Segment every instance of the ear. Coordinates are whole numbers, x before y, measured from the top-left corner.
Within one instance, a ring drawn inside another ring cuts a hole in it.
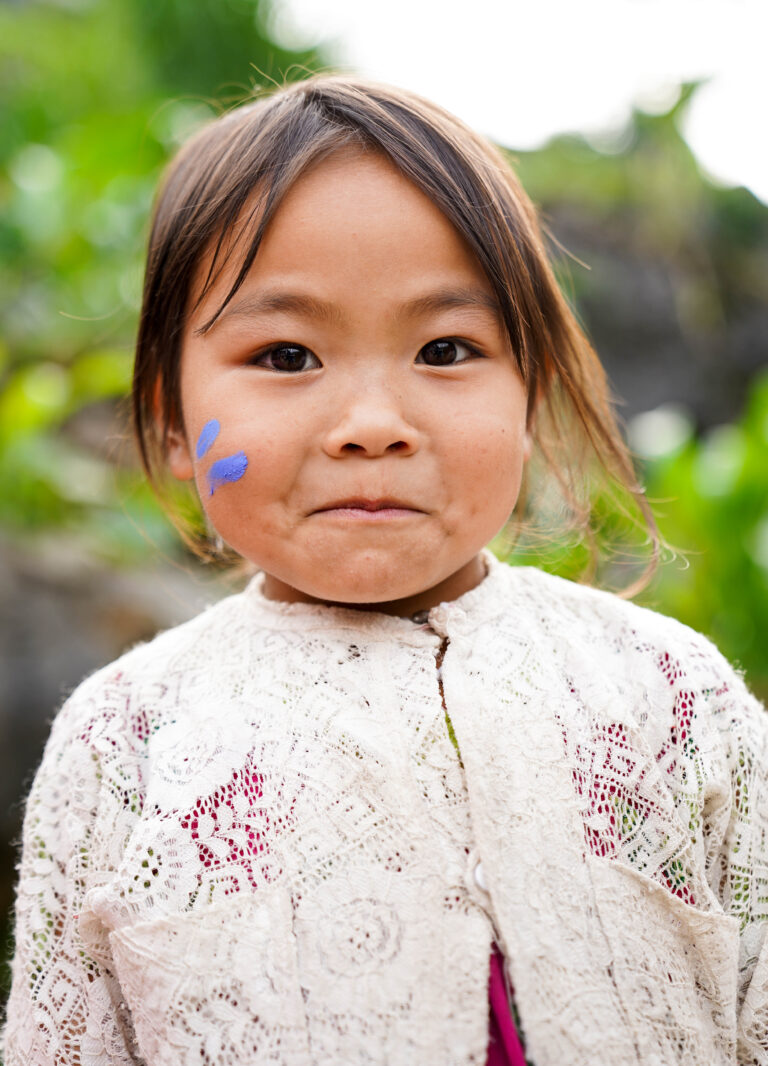
[[[194,476],[194,466],[190,449],[184,433],[178,429],[170,429],[166,437],[166,457],[169,470],[174,477],[180,480],[191,480]]]
[[[191,480],[194,476],[194,466],[191,452],[183,429],[175,427],[170,427],[165,431],[164,441],[165,457],[169,470],[174,477],[180,480]],[[162,382],[159,377],[155,383],[153,398],[154,413],[157,424],[162,425],[167,418],[162,391]]]

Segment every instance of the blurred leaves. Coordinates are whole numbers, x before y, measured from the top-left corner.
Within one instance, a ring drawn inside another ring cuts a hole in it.
[[[749,682],[763,698],[768,698],[768,659],[765,636],[768,627],[768,371],[755,379],[743,417],[736,423],[717,426],[696,438],[692,421],[681,408],[666,406],[637,416],[628,426],[629,440],[641,468],[646,489],[665,545],[655,577],[637,598],[637,602],[675,617],[711,638],[731,661],[745,670]],[[598,538],[614,547],[604,560],[600,583],[619,585],[638,573],[649,556],[630,513],[625,515],[612,497],[596,499]],[[510,561],[525,565],[538,565],[567,578],[577,579],[589,563],[590,545],[579,533],[554,540],[523,535],[518,543],[507,547],[501,538],[495,548]]]
[[[4,329],[0,345],[0,522],[6,534],[24,537],[56,527],[92,540],[97,554],[114,562],[131,562],[157,548],[175,551],[176,537],[136,472],[120,398],[129,392],[133,341],[141,295],[144,247],[152,199],[162,165],[178,145],[229,102],[244,98],[255,83],[319,65],[313,51],[290,52],[273,44],[265,30],[271,10],[265,0],[65,0],[0,5],[0,95],[4,118],[0,131],[0,315]]]
[[[711,637],[726,655],[745,669],[749,681],[768,697],[768,656],[765,649],[768,630],[768,372],[756,378],[743,418],[736,423],[714,427],[698,440],[692,436],[671,443],[667,451],[645,459],[647,488],[666,542],[682,554],[663,568],[641,601],[676,617]]]
[[[668,548],[651,586],[639,597],[640,602],[677,617],[713,639],[727,657],[744,667],[749,682],[768,699],[768,376],[768,208],[743,188],[723,188],[706,179],[679,131],[680,117],[697,85],[687,85],[670,111],[655,116],[636,111],[627,127],[601,139],[563,134],[539,152],[515,154],[518,172],[552,230],[570,249],[557,257],[560,279],[629,405],[629,441],[639,458],[647,492]],[[522,543],[511,555],[521,562],[539,562],[564,576],[576,577],[589,551],[581,537],[566,537],[553,544]],[[633,566],[632,554],[641,549],[629,523],[622,523],[609,501],[596,501],[601,536],[617,538],[618,549],[603,574]]]
[[[672,400],[688,407],[698,428],[737,418],[742,411],[750,379],[768,362],[768,208],[745,188],[725,188],[706,179],[680,131],[681,119],[696,85],[682,88],[678,102],[662,115],[636,111],[626,125],[609,136],[561,135],[540,151],[514,154],[521,178],[539,206],[554,241],[557,272],[631,415]]]

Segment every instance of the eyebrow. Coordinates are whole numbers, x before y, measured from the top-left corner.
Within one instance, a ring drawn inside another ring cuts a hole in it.
[[[440,289],[404,303],[397,313],[396,318],[413,318],[434,312],[455,309],[483,310],[491,314],[498,320],[501,316],[501,309],[496,298],[488,292],[480,288],[472,287],[450,288]]]
[[[343,315],[339,308],[332,303],[308,295],[268,289],[255,293],[248,294],[232,300],[209,326],[199,327],[195,332],[199,334],[211,333],[223,320],[236,317],[255,318],[268,314],[289,313],[337,325],[342,321]],[[480,287],[455,287],[439,289],[403,303],[394,314],[395,320],[416,318],[432,313],[454,309],[480,310],[489,313],[497,320],[501,320],[501,309],[495,297]]]

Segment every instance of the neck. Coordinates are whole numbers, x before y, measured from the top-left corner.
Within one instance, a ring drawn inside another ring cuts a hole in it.
[[[270,574],[265,574],[263,592],[267,599],[286,602],[300,602],[382,613],[409,618],[418,612],[428,610],[440,603],[455,600],[481,583],[487,571],[482,555],[478,554],[460,569],[432,587],[409,596],[389,601],[364,603],[319,599],[290,586]]]

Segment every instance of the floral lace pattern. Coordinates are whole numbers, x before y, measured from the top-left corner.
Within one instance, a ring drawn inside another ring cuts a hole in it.
[[[484,1065],[487,1039],[487,969],[491,942],[500,942],[509,963],[530,1059],[540,1065],[612,1063],[768,1065],[768,720],[738,678],[706,641],[668,619],[526,568],[509,569],[490,560],[487,580],[455,603],[433,608],[424,627],[375,613],[264,601],[257,581],[186,625],[162,635],[84,682],[58,715],[28,803],[17,907],[17,949],[5,1037],[5,1064],[97,1064],[374,1063]],[[488,890],[478,888],[472,872],[481,858]]]

